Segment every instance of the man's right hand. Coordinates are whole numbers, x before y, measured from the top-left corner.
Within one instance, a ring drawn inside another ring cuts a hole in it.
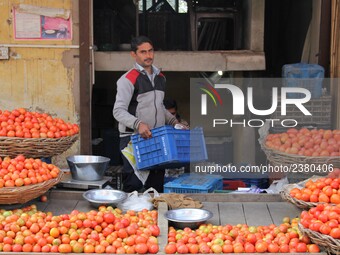
[[[138,131],[141,136],[141,137],[145,138],[145,139],[153,137],[152,136],[152,134],[150,130],[148,125],[144,123],[141,122],[138,126]]]

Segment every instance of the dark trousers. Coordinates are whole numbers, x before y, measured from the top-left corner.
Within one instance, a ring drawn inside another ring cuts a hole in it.
[[[158,191],[159,193],[163,193],[164,179],[165,170],[161,169],[154,170],[150,170],[149,176],[148,177],[144,185],[142,183],[135,174],[133,168],[125,157],[126,156],[122,155],[123,163],[123,172],[122,176],[123,186],[123,191],[127,192],[131,192],[135,190],[139,191],[140,192],[149,188],[152,187]],[[120,150],[124,149],[126,147],[130,140],[130,136],[126,136],[128,137],[120,137]]]

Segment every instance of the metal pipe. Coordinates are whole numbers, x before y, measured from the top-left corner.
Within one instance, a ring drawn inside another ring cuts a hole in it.
[[[90,59],[91,63],[91,83],[92,85],[95,84],[95,64],[94,55],[94,51],[93,44],[94,46],[94,41],[93,20],[94,19],[93,16],[94,11],[93,10],[93,0],[90,0],[90,36],[90,45],[91,55]]]
[[[136,16],[136,36],[139,36],[139,0],[135,0]]]

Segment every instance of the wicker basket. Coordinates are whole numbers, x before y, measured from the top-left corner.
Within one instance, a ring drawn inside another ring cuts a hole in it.
[[[60,182],[63,176],[63,171],[60,171],[58,176],[55,178],[36,184],[18,187],[6,187],[0,188],[0,204],[14,204],[21,203],[19,204],[25,203],[31,200],[36,198],[45,193],[52,187]]]
[[[7,156],[11,157],[15,157],[20,154],[22,154],[26,157],[38,158],[45,157],[51,157],[62,153],[71,147],[74,142],[78,139],[78,135],[59,138],[30,138],[4,137],[0,137],[0,156],[3,157]]]
[[[310,178],[305,180],[298,183],[288,184],[284,186],[282,191],[280,191],[281,198],[287,201],[292,203],[298,207],[304,209],[308,209],[315,206],[319,204],[320,203],[314,202],[307,202],[291,197],[290,192],[293,188],[300,188],[298,189],[304,188],[306,183],[310,180],[314,181],[317,179],[321,178],[321,176],[313,176]]]
[[[303,156],[285,153],[280,151],[269,148],[265,145],[266,136],[262,136],[259,140],[260,145],[265,154],[270,165],[274,167],[277,166],[281,168],[286,166],[285,170],[289,171],[283,171],[278,174],[276,173],[269,173],[271,179],[280,179],[287,176],[290,183],[298,182],[306,179],[316,174],[321,175],[327,175],[330,171],[331,167],[334,168],[340,168],[340,156],[326,157],[313,157]],[[310,168],[307,170],[306,168]],[[265,134],[268,135],[268,133]]]
[[[268,160],[274,165],[282,165],[289,166],[293,164],[306,164],[318,166],[332,165],[334,167],[340,167],[340,158],[339,156],[327,157],[323,156],[315,157],[307,156],[303,156],[292,154],[285,153],[280,151],[271,149],[265,146],[266,145],[261,145],[262,148],[266,155]]]
[[[304,228],[299,222],[298,227],[302,234],[307,235],[311,240],[314,243],[325,248],[327,252],[332,254],[339,255],[340,255],[340,241],[339,239],[335,239],[328,235],[325,235],[315,231],[305,228]]]

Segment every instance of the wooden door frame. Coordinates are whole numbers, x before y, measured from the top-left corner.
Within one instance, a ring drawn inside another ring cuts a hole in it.
[[[91,129],[92,129],[91,120],[91,101],[92,87],[91,80],[90,41],[90,26],[93,26],[90,23],[90,13],[91,9],[90,6],[91,0],[78,0],[79,18],[79,94],[80,98],[79,100],[80,104],[79,108],[80,120],[80,154],[92,155],[92,146],[91,142],[92,138]]]

